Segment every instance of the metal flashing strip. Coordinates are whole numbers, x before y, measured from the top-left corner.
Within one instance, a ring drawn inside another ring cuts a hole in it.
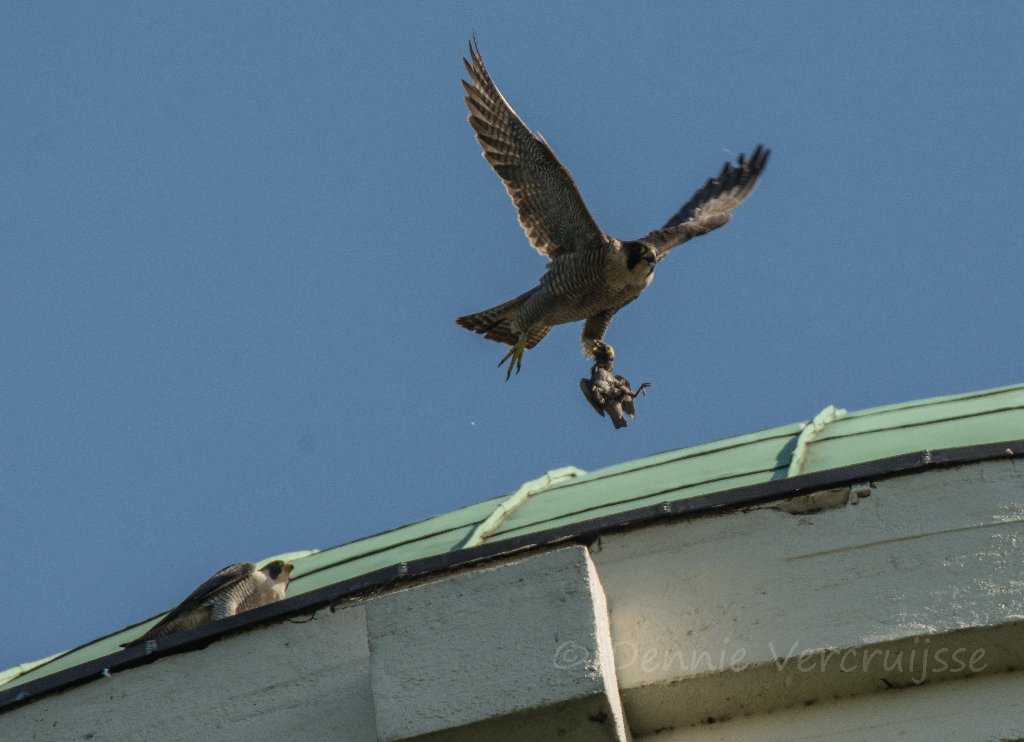
[[[77,648],[72,648],[41,659],[20,663],[6,670],[0,672],[0,689],[4,685],[11,682],[24,675],[40,667],[67,655],[72,652],[76,651]]]
[[[464,549],[475,547],[484,542],[486,538],[496,531],[508,516],[521,506],[531,497],[567,480],[583,476],[587,472],[572,466],[568,466],[552,470],[540,477],[525,483],[514,493],[500,503],[488,517],[476,525],[474,529],[457,548]]]
[[[285,620],[363,597],[407,580],[424,578],[489,560],[566,543],[590,544],[600,535],[659,523],[723,513],[803,494],[883,478],[911,474],[927,470],[1004,459],[1024,459],[1024,438],[1010,441],[916,452],[742,487],[659,504],[506,539],[397,564],[189,630],[158,639],[150,646],[139,645],[0,691],[0,713],[43,696],[148,663],[165,656],[205,647],[223,636],[264,624]]]
[[[787,477],[791,478],[801,474],[806,460],[809,445],[825,428],[828,424],[846,415],[847,411],[830,404],[821,411],[808,423],[802,429],[798,437],[787,472]]]
[[[1024,384],[1011,385],[964,393],[938,396],[856,410],[849,413],[850,418],[863,418],[912,410],[961,402],[967,402],[1016,392],[1024,390]]]

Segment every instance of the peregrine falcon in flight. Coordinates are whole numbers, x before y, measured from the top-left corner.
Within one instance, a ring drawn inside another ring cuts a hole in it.
[[[168,613],[143,635],[121,646],[128,647],[171,634],[189,629],[275,602],[284,598],[293,568],[291,563],[275,560],[258,570],[253,563],[232,564],[220,570],[196,589],[179,605]]]
[[[458,324],[489,339],[512,346],[498,366],[508,362],[506,381],[514,368],[518,374],[524,352],[540,342],[553,325],[583,320],[582,341],[584,356],[592,356],[617,311],[637,298],[652,281],[655,266],[674,247],[726,224],[734,211],[754,189],[771,151],[758,144],[749,159],[740,154],[735,164],[727,161],[717,176],[710,179],[660,228],[636,240],[622,241],[604,233],[593,219],[571,175],[543,138],[532,133],[504,98],[489,75],[474,39],[469,45],[470,60],[463,59],[471,81],[462,80],[471,125],[485,157],[503,182],[517,210],[520,222],[534,248],[551,261],[536,287],[505,303],[455,320]]]

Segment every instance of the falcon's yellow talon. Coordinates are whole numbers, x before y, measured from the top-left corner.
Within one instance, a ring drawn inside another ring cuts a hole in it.
[[[502,358],[498,365],[500,367],[508,360],[508,366],[506,374],[506,381],[508,381],[512,373],[513,366],[517,375],[519,373],[522,363],[522,358],[526,349],[526,341],[520,341],[511,347],[507,354]]]

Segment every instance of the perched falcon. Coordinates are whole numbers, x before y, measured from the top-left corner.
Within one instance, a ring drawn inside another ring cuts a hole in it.
[[[532,134],[491,80],[474,39],[469,45],[470,60],[463,60],[471,81],[462,81],[470,114],[468,120],[488,162],[503,181],[518,212],[520,222],[534,248],[550,260],[538,286],[503,304],[456,320],[458,324],[489,339],[512,346],[498,366],[508,362],[507,380],[514,366],[518,374],[524,352],[539,343],[553,325],[583,320],[582,343],[585,356],[593,355],[596,342],[601,341],[615,313],[638,297],[652,280],[655,266],[672,248],[726,224],[757,183],[771,152],[759,144],[749,159],[740,154],[735,164],[727,162],[717,176],[710,179],[660,228],[637,240],[621,241],[604,233],[593,219],[570,174],[541,136]]]
[[[646,394],[646,388],[651,385],[645,381],[634,392],[629,382],[625,377],[614,373],[614,349],[603,341],[596,341],[594,351],[595,362],[591,370],[591,377],[580,379],[580,386],[584,396],[598,414],[604,417],[607,412],[616,430],[628,426],[626,417],[635,418],[635,397]]]
[[[191,593],[187,598],[144,634],[122,646],[129,647],[146,641],[189,629],[223,618],[231,616],[283,599],[288,585],[293,567],[291,563],[275,560],[258,570],[253,563],[232,564],[220,570]]]

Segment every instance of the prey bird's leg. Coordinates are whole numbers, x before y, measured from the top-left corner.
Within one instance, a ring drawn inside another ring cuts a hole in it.
[[[522,359],[526,349],[527,339],[527,335],[521,335],[519,340],[513,345],[505,356],[501,360],[498,365],[500,367],[508,360],[508,366],[506,376],[506,381],[509,381],[514,366],[517,375],[521,369]]]
[[[643,382],[638,388],[635,392],[631,392],[626,395],[633,399],[634,399],[638,396],[646,396],[646,388],[650,387],[651,383],[647,382]]]

